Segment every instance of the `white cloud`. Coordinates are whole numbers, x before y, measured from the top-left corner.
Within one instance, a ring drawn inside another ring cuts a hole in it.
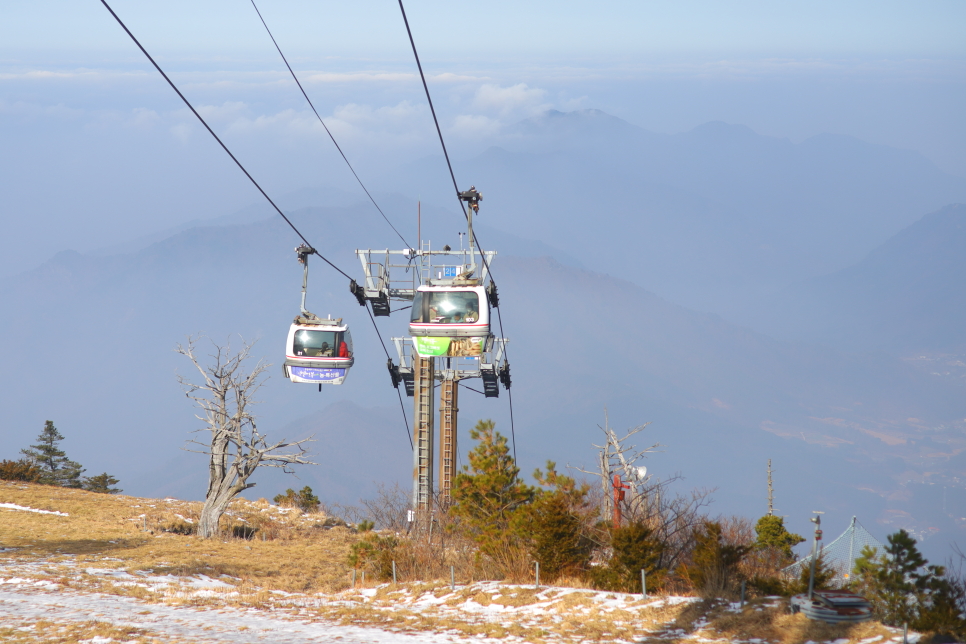
[[[0,81],[41,80],[68,80],[79,79],[100,82],[109,79],[134,76],[147,76],[147,72],[142,70],[128,71],[105,69],[97,69],[81,68],[74,70],[53,70],[37,69],[21,71],[10,71],[0,72]]]
[[[453,106],[464,104],[462,111],[453,121],[449,131],[455,136],[470,139],[497,135],[506,124],[544,112],[553,106],[546,99],[547,92],[543,89],[529,87],[525,82],[505,87],[492,83],[486,83],[475,88],[471,99],[465,104],[459,98],[459,92],[464,93],[471,88],[465,86],[454,91],[450,96]]]
[[[403,146],[417,144],[428,139],[432,131],[432,125],[428,115],[428,107],[408,101],[402,101],[394,105],[375,107],[371,105],[352,103],[339,106],[333,110],[333,115],[324,118],[327,125],[340,144],[345,140],[357,142],[375,149],[393,146]]]
[[[427,81],[434,82],[445,82],[449,83],[458,82],[477,82],[487,80],[491,80],[486,76],[477,77],[479,76],[460,75],[447,72],[430,76]]]
[[[558,104],[558,109],[565,112],[578,110],[587,108],[589,104],[589,97],[585,95],[576,98],[564,99],[562,97]]]
[[[127,121],[127,125],[131,127],[148,129],[153,127],[161,122],[162,118],[156,111],[145,108],[135,108],[132,115]]]
[[[333,119],[349,124],[359,126],[371,124],[376,126],[393,125],[399,125],[411,122],[415,117],[423,112],[424,108],[407,101],[403,101],[394,105],[375,108],[369,105],[363,105],[352,103],[340,106],[335,109],[332,116]]]
[[[247,105],[243,102],[237,101],[227,101],[219,106],[211,105],[201,105],[195,108],[207,121],[229,121],[234,122],[245,117],[249,112]]]
[[[311,72],[307,74],[299,73],[300,81],[304,77],[305,81],[312,83],[367,82],[378,81],[389,81],[393,82],[406,81],[410,82],[418,79],[418,75],[411,73],[383,72],[358,72],[342,73],[320,72]]]
[[[169,128],[170,132],[183,144],[187,144],[189,140],[192,127],[187,123],[179,123]]]
[[[34,117],[50,117],[62,120],[74,120],[84,115],[84,111],[74,108],[68,107],[61,103],[50,105],[44,105],[23,101],[18,101],[8,102],[0,99],[0,113],[6,114],[11,116]]]
[[[530,115],[544,111],[550,108],[550,104],[542,102],[547,92],[538,88],[530,88],[526,83],[519,83],[509,87],[501,87],[495,84],[485,84],[477,89],[473,103],[476,108],[485,111],[494,111],[503,116],[508,116],[515,112],[521,112]]]
[[[497,134],[502,127],[502,122],[483,115],[460,115],[456,117],[453,127],[450,130],[452,134],[463,137],[472,138],[483,136],[491,136]]]

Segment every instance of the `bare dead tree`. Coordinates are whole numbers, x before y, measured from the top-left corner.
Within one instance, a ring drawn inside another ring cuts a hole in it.
[[[249,372],[247,363],[254,343],[242,342],[242,348],[234,352],[229,344],[221,346],[213,342],[209,359],[204,365],[197,355],[197,337],[189,337],[185,345],[178,344],[176,352],[187,357],[200,375],[198,383],[179,375],[177,379],[188,398],[192,399],[202,412],[195,416],[207,426],[196,431],[211,434],[206,442],[191,440],[187,443],[203,449],[185,449],[209,455],[209,483],[198,527],[199,537],[208,538],[218,535],[220,519],[230,502],[243,491],[256,485],[248,479],[258,467],[278,467],[290,473],[290,465],[312,463],[304,458],[307,451],[303,445],[312,438],[295,441],[280,440],[271,444],[258,430],[250,407],[257,402],[254,397],[264,382],[269,365],[259,360]]]
[[[391,530],[395,532],[406,532],[408,525],[408,513],[411,507],[411,490],[403,489],[398,482],[389,487],[382,483],[377,484],[376,495],[375,499],[365,499],[361,501],[369,518],[373,521],[378,528]]]
[[[604,445],[592,445],[599,450],[598,456],[597,469],[591,471],[579,468],[572,468],[599,478],[601,487],[601,497],[603,501],[602,513],[605,517],[612,511],[612,476],[617,473],[621,474],[622,482],[631,486],[626,495],[626,504],[632,512],[640,505],[646,505],[648,499],[661,492],[653,487],[652,477],[647,474],[647,468],[640,463],[648,454],[656,452],[661,446],[658,442],[643,450],[637,450],[635,446],[628,443],[628,439],[650,426],[649,422],[630,429],[621,438],[609,425],[609,416],[606,407],[604,427],[598,426],[605,435]]]
[[[612,476],[621,473],[622,482],[629,485],[622,507],[622,514],[629,522],[647,525],[663,547],[658,567],[673,569],[686,558],[692,549],[695,530],[705,518],[702,510],[710,504],[712,490],[694,490],[684,495],[672,492],[670,486],[683,478],[677,474],[661,479],[648,473],[642,462],[649,455],[657,452],[661,444],[657,443],[640,450],[628,440],[646,429],[650,422],[628,429],[622,437],[610,427],[606,408],[604,427],[598,426],[606,436],[603,445],[593,445],[599,450],[596,470],[574,469],[600,479],[601,516],[607,518],[613,509]]]

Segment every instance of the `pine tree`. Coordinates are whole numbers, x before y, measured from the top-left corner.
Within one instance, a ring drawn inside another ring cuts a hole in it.
[[[653,591],[663,585],[667,572],[660,567],[661,554],[664,549],[653,530],[642,522],[630,522],[610,531],[612,555],[606,566],[596,566],[591,571],[591,577],[598,588],[623,592],[642,592],[641,583],[641,570],[645,571],[648,591]]]
[[[529,543],[528,550],[534,560],[540,562],[541,572],[548,579],[553,579],[563,573],[575,573],[586,568],[594,545],[587,533],[587,526],[592,523],[595,510],[588,501],[589,487],[585,484],[578,485],[574,479],[557,472],[555,463],[548,460],[545,473],[537,468],[533,476],[545,489],[535,490],[533,500],[520,511],[516,518],[516,528]]]
[[[519,479],[519,469],[510,453],[506,438],[494,430],[495,422],[480,420],[470,432],[471,438],[480,442],[468,455],[469,463],[454,479],[452,495],[454,504],[451,510],[452,515],[460,520],[483,554],[492,558],[503,566],[508,573],[517,562],[523,542],[514,530],[517,523],[513,520],[521,508],[532,501],[535,491]]]
[[[913,617],[909,601],[910,597],[923,590],[927,581],[919,570],[928,563],[916,547],[916,541],[905,530],[901,530],[887,537],[888,545],[884,550],[885,559],[880,570],[880,578],[883,583],[883,597],[887,618],[895,625],[911,622]]]
[[[682,577],[698,592],[710,597],[716,597],[719,593],[731,591],[738,574],[738,566],[751,549],[747,546],[727,543],[724,538],[722,524],[714,521],[706,521],[695,532],[695,545],[691,555],[691,562],[682,567]]]
[[[803,537],[797,534],[789,532],[785,527],[782,517],[774,515],[765,515],[760,518],[755,527],[757,538],[755,547],[760,549],[773,548],[782,554],[786,560],[793,560],[794,556],[792,551],[792,547],[805,541]]]
[[[119,480],[105,472],[92,477],[84,477],[82,484],[83,489],[93,492],[111,494],[117,494],[123,491],[119,488],[111,487],[117,484]]]
[[[814,576],[813,578],[810,560],[807,565],[802,565],[799,577],[796,583],[791,584],[789,589],[793,594],[804,593],[808,592],[811,578],[811,585],[813,590],[822,590],[831,588],[832,582],[836,579],[837,573],[829,561],[826,560],[824,551],[819,550],[815,564]]]
[[[934,632],[953,636],[957,642],[965,641],[966,629],[966,581],[961,574],[948,574],[943,566],[928,566],[929,570],[932,574],[926,586],[927,600],[919,612],[918,619],[910,626],[920,632]]]
[[[39,468],[32,459],[27,458],[23,458],[16,461],[8,460],[0,461],[0,480],[9,480],[29,482],[39,482],[41,476],[41,472]]]
[[[864,547],[855,565],[856,588],[872,602],[876,615],[883,623],[894,626],[909,624],[914,627],[918,620],[926,615],[936,599],[941,599],[945,585],[941,581],[946,571],[940,566],[927,566],[928,562],[917,549],[916,540],[903,529],[887,537],[888,544],[880,556],[875,548]]]
[[[284,507],[296,507],[307,513],[319,512],[321,501],[313,492],[310,486],[305,486],[303,489],[297,492],[292,489],[287,489],[285,494],[276,495],[273,500],[278,505]]]
[[[65,452],[56,445],[64,438],[56,428],[51,420],[47,420],[43,430],[37,438],[38,443],[20,451],[34,462],[41,470],[40,483],[76,488],[82,487],[81,475],[84,471],[81,465],[67,458]]]

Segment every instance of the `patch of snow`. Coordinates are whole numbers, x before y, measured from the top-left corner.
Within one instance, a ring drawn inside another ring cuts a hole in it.
[[[209,591],[213,589],[234,589],[233,585],[201,574],[187,577],[182,577],[174,575],[152,575],[146,572],[139,572],[137,576],[120,569],[107,569],[87,568],[83,571],[89,575],[109,578],[113,582],[121,586],[136,586],[157,591],[175,586],[186,591]]]
[[[22,511],[61,516],[69,516],[68,514],[56,511],[50,511],[37,509],[26,507],[11,503],[0,503],[0,508]]]
[[[700,601],[700,599],[695,597],[675,596],[669,596],[663,599],[663,604],[672,606],[685,603],[694,603]]]
[[[130,580],[134,580],[137,578],[123,570],[115,569],[107,569],[87,568],[83,570],[87,574],[94,576],[103,576],[112,577],[117,579]]]
[[[6,618],[33,619],[47,619],[55,613],[59,622],[89,623],[91,619],[144,629],[150,638],[158,634],[190,641],[236,644],[271,642],[275,644],[460,644],[474,642],[501,644],[504,640],[482,637],[461,637],[455,634],[426,632],[406,633],[371,627],[345,626],[323,621],[314,621],[305,615],[293,618],[264,611],[224,608],[217,610],[147,603],[132,598],[98,594],[82,595],[74,592],[34,594],[19,594],[0,589],[0,599]],[[101,644],[112,640],[96,637],[85,641]]]
[[[7,579],[0,578],[0,585],[11,585],[21,587],[29,587],[43,589],[53,589],[58,587],[59,585],[53,582],[45,580],[38,580],[14,577]]]

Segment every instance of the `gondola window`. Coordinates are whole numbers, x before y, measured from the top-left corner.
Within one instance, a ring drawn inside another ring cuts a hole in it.
[[[480,318],[480,297],[474,292],[433,292],[417,292],[413,304],[411,322],[429,324],[470,324],[477,323]]]

